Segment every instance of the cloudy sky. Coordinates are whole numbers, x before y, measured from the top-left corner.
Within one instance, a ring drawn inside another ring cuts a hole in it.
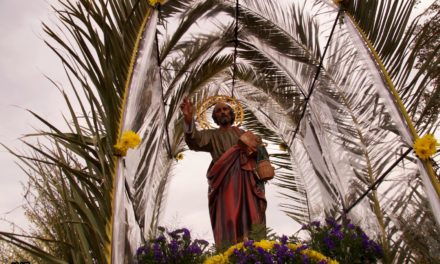
[[[0,143],[19,151],[26,151],[26,147],[19,141],[22,136],[44,127],[25,110],[27,109],[34,111],[53,123],[62,126],[63,122],[61,114],[64,110],[64,102],[57,89],[45,76],[59,82],[62,87],[66,82],[60,62],[50,49],[43,42],[45,36],[42,30],[42,22],[51,23],[55,20],[54,15],[48,6],[56,0],[0,0],[0,110]],[[201,237],[207,238],[212,241],[207,204],[207,186],[205,175],[210,159],[208,154],[191,152],[185,154],[185,159],[174,168],[173,178],[168,191],[167,205],[162,224],[168,226],[184,226],[188,227]],[[23,197],[25,190],[26,176],[15,162],[17,160],[3,148],[0,148],[1,183],[0,188],[0,231],[13,230],[10,221],[26,229],[28,225],[20,207],[25,203]],[[279,201],[274,186],[267,185],[268,199],[267,221],[269,226],[279,233],[291,234],[296,231],[298,227],[293,225],[292,221],[281,213],[277,205]]]
[[[0,132],[0,142],[10,148],[23,151],[25,149],[19,138],[26,134],[33,132],[35,128],[43,127],[24,109],[30,109],[40,114],[55,123],[60,122],[60,114],[63,107],[58,90],[46,79],[45,74],[55,79],[63,80],[63,76],[60,70],[60,64],[52,53],[43,43],[41,21],[49,21],[50,12],[48,8],[49,2],[42,0],[0,0],[0,7]],[[25,220],[20,206],[24,203],[23,196],[24,190],[21,184],[26,182],[26,176],[14,162],[15,160],[4,148],[0,148],[1,183],[0,188],[0,218],[10,220],[26,228]],[[10,225],[4,221],[0,221],[0,230],[10,229]]]

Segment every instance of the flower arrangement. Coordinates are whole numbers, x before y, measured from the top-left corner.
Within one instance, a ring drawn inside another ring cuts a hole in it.
[[[205,260],[204,264],[215,264],[238,263],[300,263],[337,264],[337,261],[330,259],[318,252],[310,249],[306,245],[287,243],[287,236],[283,236],[277,241],[265,240],[257,241],[249,240],[246,242],[237,244],[232,246],[223,253],[211,257]]]
[[[375,263],[384,256],[381,247],[367,236],[360,228],[347,221],[339,225],[333,218],[327,218],[323,226],[318,220],[303,226],[302,230],[307,231],[310,235],[310,239],[301,242],[294,236],[289,238],[283,236],[269,240],[264,239],[259,241],[250,240],[233,245],[222,252],[213,253],[213,250],[207,250],[209,245],[207,241],[201,240],[191,240],[190,230],[183,228],[167,233],[164,228],[159,228],[159,236],[150,240],[138,249],[135,258],[137,264],[195,263],[212,264],[231,264],[238,263],[242,264],[249,263],[261,264],[290,263],[327,264],[350,263]]]
[[[124,132],[123,133],[120,140],[114,146],[114,152],[116,156],[126,156],[127,152],[129,148],[135,148],[140,144],[141,140],[140,136],[134,132],[130,130]]]
[[[342,224],[338,224],[333,218],[327,218],[323,226],[318,220],[302,227],[302,229],[307,231],[310,235],[310,240],[307,242],[309,246],[319,251],[328,256],[337,260],[341,263],[375,263],[383,257],[383,252],[381,247],[376,242],[372,240],[364,233],[360,227],[354,225],[348,220]]]
[[[175,230],[171,232],[166,232],[165,228],[159,227],[160,235],[146,243],[146,244],[138,248],[135,258],[137,264],[163,264],[174,263],[185,264],[202,263],[206,257],[205,251],[209,243],[204,240],[197,240],[192,241],[189,230],[185,228]]]
[[[414,143],[413,148],[416,154],[420,159],[425,160],[430,158],[431,156],[435,154],[436,150],[436,146],[438,145],[437,141],[433,135],[434,134],[427,134],[421,138],[417,138]]]

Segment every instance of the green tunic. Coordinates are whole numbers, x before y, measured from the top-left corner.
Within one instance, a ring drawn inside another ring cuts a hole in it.
[[[213,162],[217,161],[229,148],[238,143],[239,135],[242,131],[236,127],[232,127],[228,130],[212,129],[208,129],[200,131],[194,128],[193,128],[191,133],[185,133],[185,140],[188,146],[192,150],[197,151],[201,151],[210,152]]]

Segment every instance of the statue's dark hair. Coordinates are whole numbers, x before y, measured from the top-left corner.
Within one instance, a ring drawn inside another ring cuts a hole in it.
[[[230,105],[226,104],[230,111],[231,116],[231,120],[230,124],[233,125],[235,121],[235,112],[234,110]],[[212,112],[212,119],[214,120],[215,124],[219,125],[219,123],[217,119],[216,120],[214,113],[214,109]]]

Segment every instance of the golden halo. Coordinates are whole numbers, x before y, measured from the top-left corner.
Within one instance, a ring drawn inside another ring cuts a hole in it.
[[[244,116],[243,108],[240,103],[234,98],[229,96],[223,95],[213,96],[209,97],[200,104],[197,108],[196,116],[196,120],[199,124],[201,128],[205,129],[208,128],[212,128],[207,118],[206,114],[207,110],[216,104],[220,102],[225,103],[229,105],[234,109],[235,115],[235,120],[234,125],[238,126],[242,123]]]

